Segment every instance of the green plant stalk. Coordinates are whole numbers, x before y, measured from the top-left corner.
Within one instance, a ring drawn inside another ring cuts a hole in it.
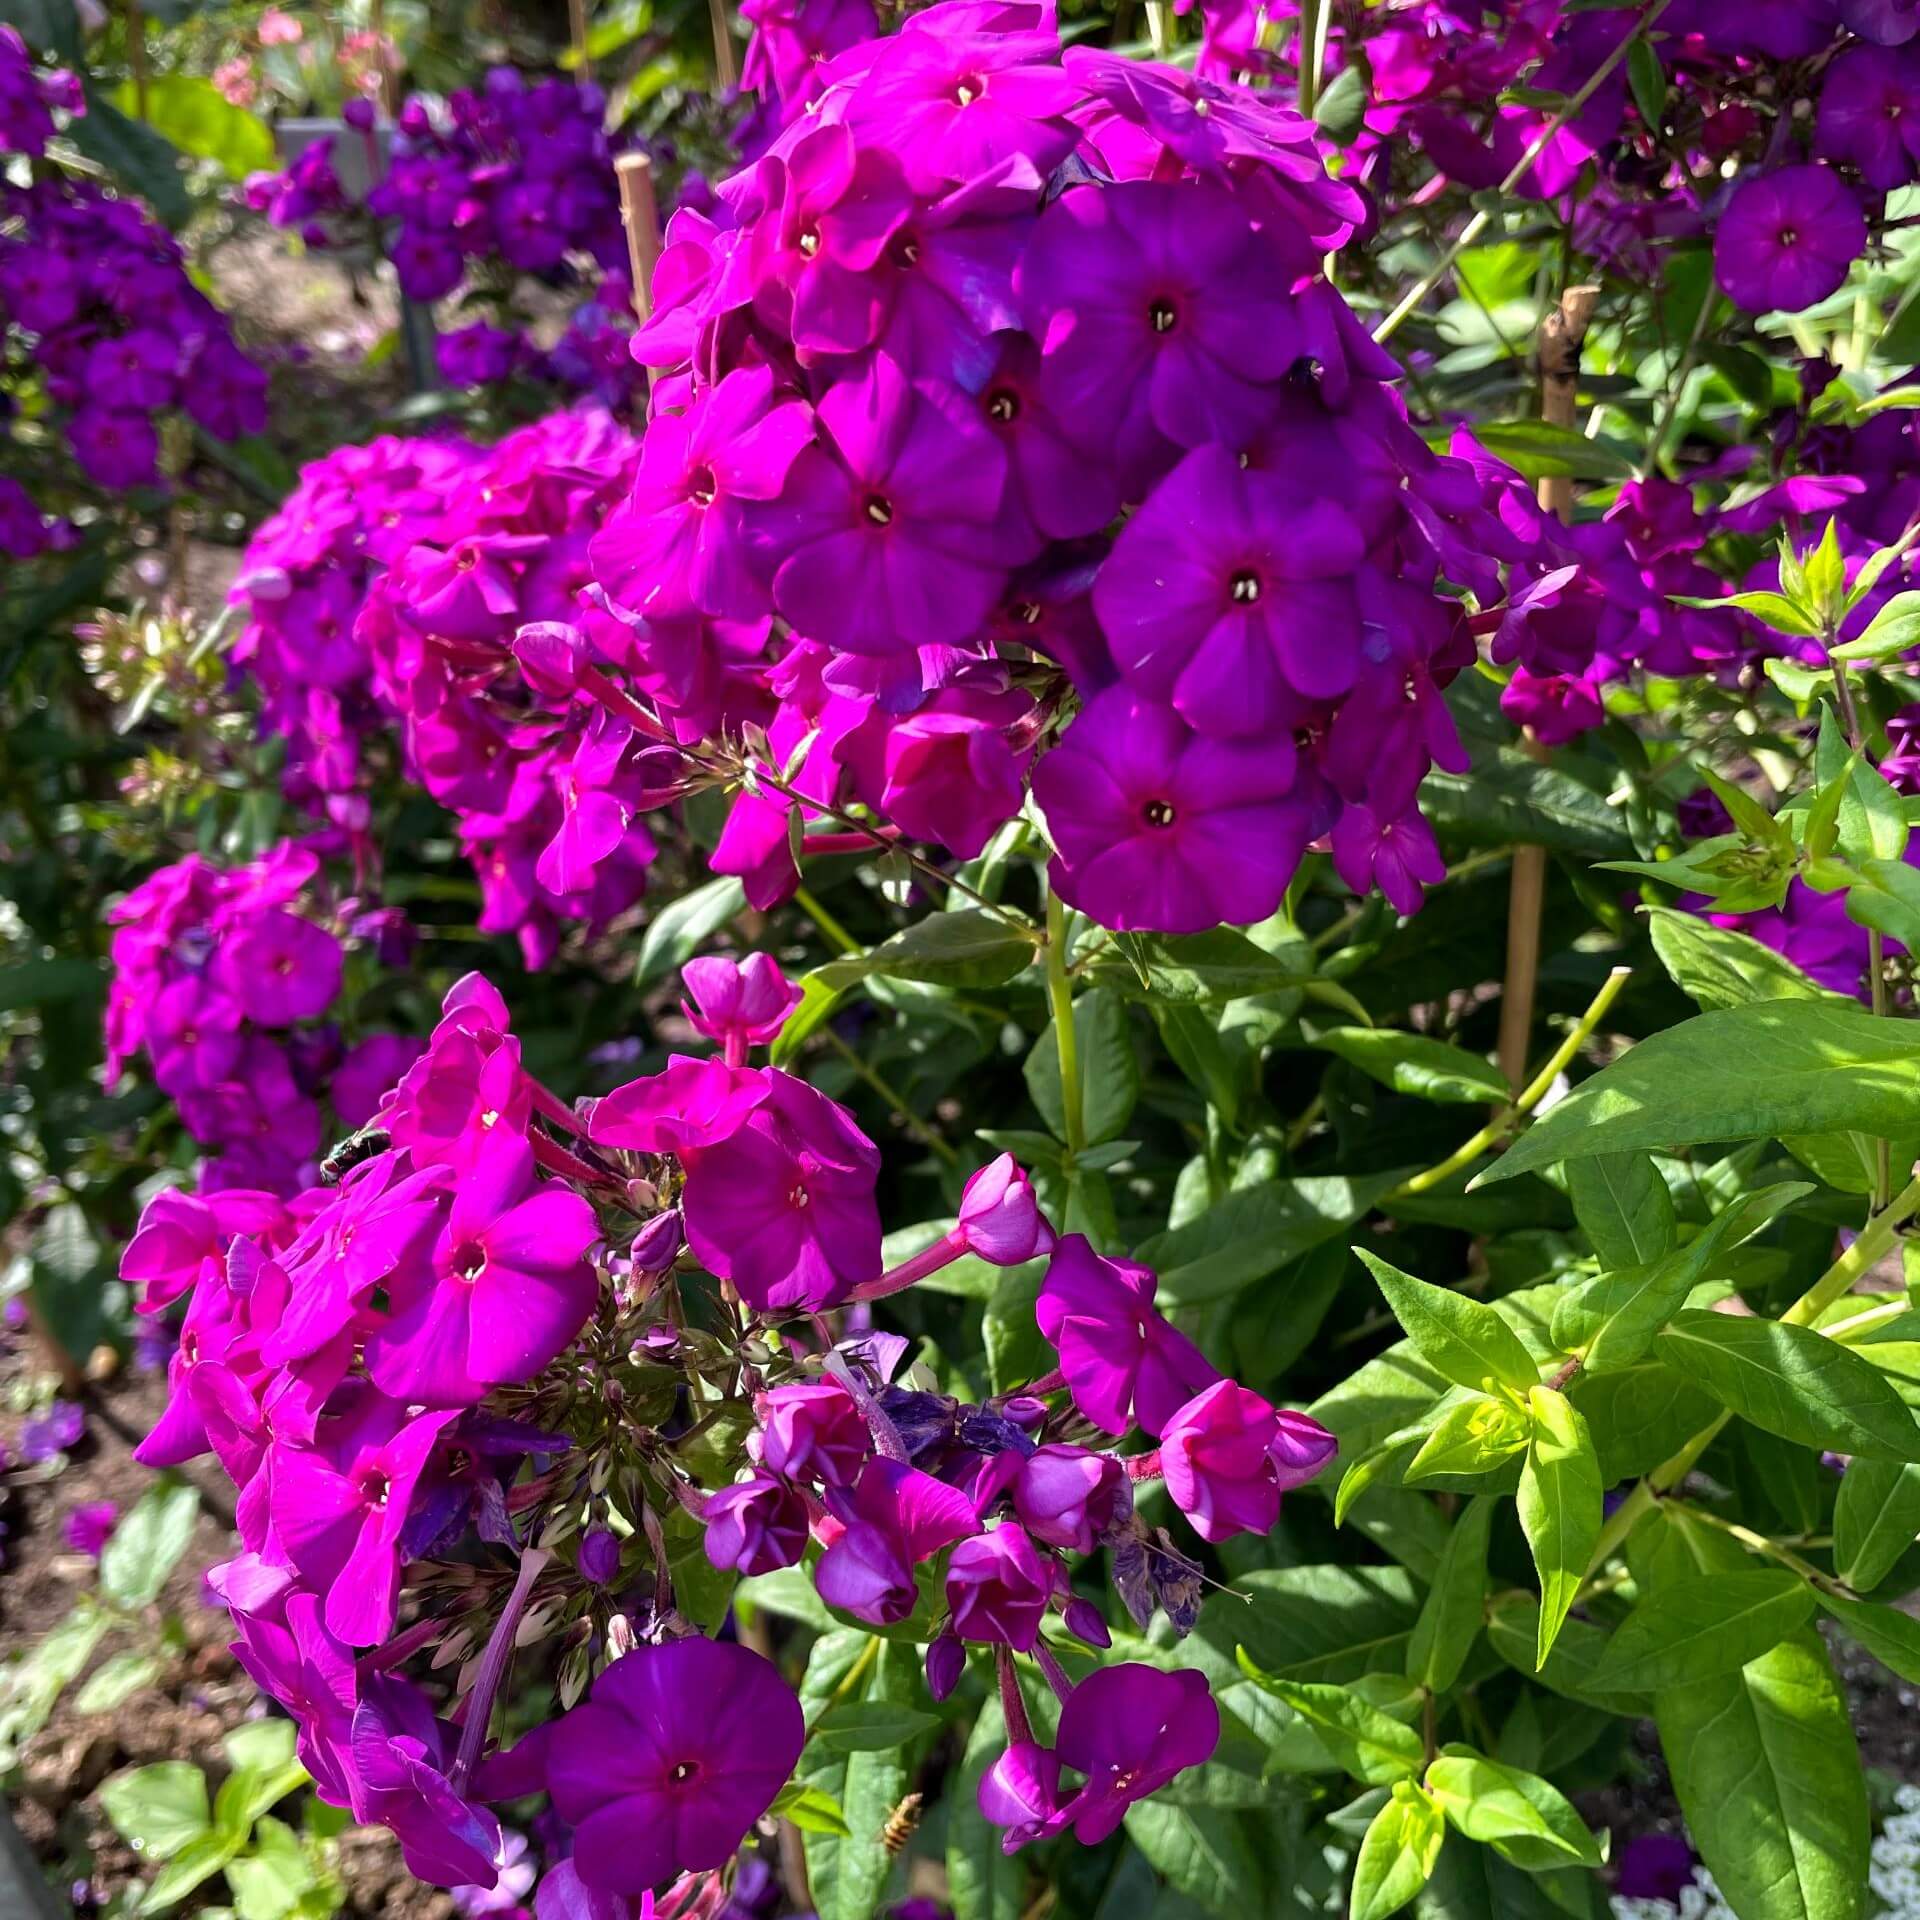
[[[949,1165],[959,1165],[960,1157],[956,1149],[914,1113],[904,1098],[881,1073],[867,1062],[829,1025],[823,1024],[820,1030],[853,1071],[899,1115],[905,1131]]]
[[[1048,995],[1059,1058],[1063,1121],[1069,1155],[1078,1155],[1085,1147],[1084,1105],[1073,1013],[1065,908],[1056,892],[1049,889],[1046,904],[1046,974]]]
[[[1783,1545],[1741,1524],[1728,1520],[1706,1508],[1687,1503],[1675,1503],[1690,1519],[1702,1522],[1729,1535],[1749,1551],[1774,1560],[1819,1590],[1850,1598],[1850,1590],[1840,1581],[1828,1575]]]
[[[865,950],[807,888],[800,886],[795,888],[794,901],[813,922],[831,946],[844,955],[860,954]]]
[[[1671,389],[1665,397],[1661,413],[1655,424],[1639,472],[1641,480],[1649,479],[1656,470],[1661,451],[1679,407],[1705,335],[1708,320],[1719,293],[1717,276],[1711,270],[1700,309],[1677,367]]]
[[[1641,14],[1634,28],[1537,134],[1495,191],[1494,200],[1502,200],[1523,180],[1549,142],[1574,119],[1668,6],[1671,0],[1654,0]],[[1383,319],[1372,338],[1383,343],[1416,310],[1452,266],[1457,257],[1479,237],[1493,219],[1490,209],[1477,211],[1435,264]]]
[[[1298,93],[1298,109],[1303,117],[1312,121],[1319,100],[1329,28],[1332,0],[1302,0],[1298,29],[1301,56]]]
[[[1380,1204],[1387,1205],[1395,1199],[1427,1191],[1473,1163],[1537,1106],[1562,1071],[1597,1027],[1631,975],[1630,968],[1616,967],[1610,973],[1581,1019],[1512,1104],[1499,1112],[1445,1160],[1417,1174],[1385,1196]]]

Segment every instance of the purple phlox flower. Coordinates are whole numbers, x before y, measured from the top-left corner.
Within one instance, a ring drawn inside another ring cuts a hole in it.
[[[895,1624],[911,1615],[919,1597],[913,1567],[955,1542],[980,1530],[973,1503],[959,1490],[897,1460],[874,1458],[865,1465],[853,1490],[831,1489],[828,1498],[844,1530],[829,1545],[815,1568],[815,1585],[828,1604],[878,1625]]]
[[[928,1645],[925,1662],[927,1689],[937,1705],[950,1697],[965,1671],[966,1653],[963,1643],[949,1625]]]
[[[780,1309],[818,1310],[844,1299],[854,1286],[879,1274],[881,1233],[874,1191],[880,1154],[843,1108],[808,1084],[780,1071],[768,1070],[766,1098],[731,1135],[715,1144],[683,1152],[687,1175],[682,1203],[689,1245],[712,1273],[732,1280],[744,1300],[761,1311]]]
[[[1036,1307],[1038,1328],[1059,1350],[1069,1390],[1079,1410],[1104,1430],[1123,1435],[1133,1421],[1155,1436],[1194,1392],[1219,1377],[1195,1346],[1162,1317],[1153,1304],[1155,1277],[1147,1267],[1098,1255],[1083,1235],[1063,1237],[1052,1257]]]
[[[433,1885],[490,1887],[496,1883],[502,1836],[497,1818],[456,1791],[447,1776],[452,1744],[423,1694],[408,1683],[388,1675],[367,1682],[351,1723],[352,1811],[360,1823],[386,1825],[398,1836],[409,1872]]]
[[[77,1403],[56,1399],[43,1412],[24,1421],[19,1434],[19,1456],[26,1464],[40,1464],[72,1448],[85,1434],[85,1413]]]
[[[880,353],[862,375],[840,380],[819,400],[818,417],[827,445],[808,449],[794,464],[780,502],[761,510],[764,538],[780,562],[772,584],[776,604],[800,632],[846,651],[876,655],[972,637],[998,598],[1011,566],[1032,556],[1028,536],[1004,524],[1000,510],[1006,483],[1006,457],[956,390],[912,383],[897,362]]]
[[[1084,1554],[1093,1552],[1100,1539],[1132,1515],[1131,1485],[1118,1458],[1071,1445],[1044,1445],[1022,1461],[1012,1487],[1015,1511],[1030,1534],[1047,1545]]]
[[[538,1179],[527,1139],[498,1130],[489,1135],[454,1195],[428,1267],[416,1268],[406,1284],[394,1286],[390,1319],[367,1342],[368,1368],[376,1383],[397,1398],[441,1406],[469,1404],[494,1385],[530,1381],[570,1343],[594,1308],[599,1281],[588,1254],[600,1234],[592,1206],[569,1187]]]
[[[68,1513],[63,1528],[63,1536],[68,1546],[77,1552],[97,1561],[118,1524],[119,1512],[117,1506],[111,1501],[85,1503]]]
[[[724,1061],[675,1055],[664,1072],[626,1083],[595,1103],[587,1128],[595,1145],[630,1151],[683,1154],[713,1146],[731,1137],[771,1094],[769,1070],[731,1066]]]
[[[696,1031],[722,1044],[729,1062],[742,1065],[747,1047],[772,1043],[802,998],[801,987],[787,979],[773,955],[757,951],[736,962],[717,956],[694,959],[683,966],[681,976],[688,996],[681,1009]]]
[[[1177,713],[1123,685],[1096,695],[1034,772],[1033,785],[1059,856],[1050,870],[1063,897],[1110,929],[1197,932],[1222,923],[1245,925],[1267,918],[1278,906],[1307,845],[1323,827],[1311,789],[1296,790],[1296,758],[1290,737],[1233,740],[1209,739],[1193,731]]]
[[[1086,434],[1090,448],[1110,454],[1130,496],[1167,461],[1173,448],[1243,440],[1277,405],[1277,382],[1302,351],[1290,285],[1313,261],[1293,258],[1254,228],[1233,196],[1210,186],[1131,183],[1104,189],[1075,187],[1048,206],[1015,279],[1026,328],[1042,344],[1041,391],[1054,418]]]
[[[955,1230],[967,1251],[995,1266],[1015,1266],[1053,1251],[1057,1238],[1040,1208],[1030,1176],[1005,1152],[970,1176],[962,1193]]]
[[[761,1472],[708,1496],[700,1512],[706,1527],[704,1548],[709,1561],[716,1567],[755,1576],[795,1564],[805,1551],[809,1534],[809,1517],[805,1501],[789,1484],[770,1475]]]
[[[955,1631],[965,1640],[1005,1643],[1020,1651],[1031,1651],[1060,1576],[1058,1565],[1043,1556],[1025,1530],[1013,1521],[1007,1521],[962,1541],[953,1549],[944,1588]]]
[[[1161,1436],[1160,1461],[1170,1495],[1204,1539],[1216,1542],[1242,1532],[1266,1533],[1277,1523],[1283,1492],[1305,1483],[1319,1473],[1338,1451],[1334,1437],[1306,1414],[1274,1408],[1260,1396],[1226,1379],[1204,1389],[1173,1414]]]
[[[879,810],[909,835],[944,845],[961,858],[975,858],[1002,824],[1019,811],[1024,789],[1023,775],[1032,757],[1033,700],[1024,690],[978,685],[951,685],[938,690],[908,714],[892,722],[875,742],[877,763],[870,770]]]
[[[584,1885],[611,1892],[637,1895],[685,1870],[721,1868],[774,1799],[800,1755],[806,1732],[800,1704],[771,1663],[741,1646],[695,1638],[635,1649],[599,1675],[588,1699],[554,1723],[546,1755],[546,1781],[559,1812],[574,1825],[574,1863]]]
[[[872,1437],[856,1403],[843,1385],[834,1380],[783,1385],[757,1395],[753,1406],[760,1427],[748,1440],[748,1452],[770,1472],[797,1483],[818,1483],[829,1487],[853,1485],[873,1451]]]
[[[1336,868],[1346,883],[1362,893],[1377,887],[1399,913],[1417,912],[1423,898],[1422,885],[1436,885],[1445,878],[1446,865],[1429,823],[1413,804],[1397,817],[1382,823],[1368,806],[1357,804],[1344,808],[1333,828],[1332,844]]]
[[[409,1418],[391,1402],[374,1395],[335,1443],[337,1460],[318,1450],[275,1442],[268,1450],[266,1468],[271,1477],[273,1525],[282,1547],[305,1581],[326,1592],[324,1619],[329,1630],[352,1646],[375,1645],[391,1632],[401,1584],[400,1541],[415,1488],[443,1431],[455,1416],[443,1410]]]
[[[234,1613],[238,1636],[231,1650],[242,1669],[293,1717],[299,1729],[296,1751],[323,1795],[336,1805],[348,1804],[353,1776],[350,1754],[353,1716],[360,1697],[352,1653],[322,1624],[319,1598],[301,1590],[285,1594],[284,1601],[259,1578],[237,1576],[237,1561],[223,1570],[222,1596]]]
[[[1205,1763],[1219,1742],[1221,1718],[1204,1675],[1192,1670],[1168,1672],[1131,1662],[1096,1670],[1074,1688],[1061,1710],[1055,1752],[1060,1763],[1085,1775],[1085,1785],[1051,1818],[1050,1831],[1072,1830],[1083,1845],[1097,1845],[1116,1829],[1128,1806],[1153,1794],[1185,1769]]]
[[[1868,186],[1885,192],[1902,186],[1913,178],[1920,155],[1920,50],[1910,46],[1892,50],[1859,46],[1842,53],[1826,71],[1821,88],[1816,134],[1816,148],[1825,159],[1855,165]]]
[[[1060,1761],[1055,1752],[1029,1739],[1012,1743],[981,1778],[976,1800],[983,1818],[1004,1829],[1001,1845],[1009,1854],[1047,1833],[1057,1818],[1062,1804]]]
[[[349,1129],[360,1129],[373,1120],[389,1093],[394,1089],[409,1067],[425,1053],[426,1043],[413,1036],[381,1033],[370,1035],[350,1049],[330,1080],[328,1095],[341,1120]]]
[[[796,459],[815,435],[808,406],[791,396],[776,396],[772,370],[763,366],[738,368],[701,393],[688,413],[656,416],[645,438],[633,492],[592,541],[594,571],[613,597],[650,618],[695,613],[749,619],[765,610],[766,590],[749,565],[748,522],[743,503],[778,499]]]
[[[1818,166],[1800,165],[1749,177],[1736,188],[1717,226],[1713,261],[1720,286],[1736,304],[1750,312],[1800,312],[1835,294],[1867,244],[1866,221],[1856,198],[1835,172]]]

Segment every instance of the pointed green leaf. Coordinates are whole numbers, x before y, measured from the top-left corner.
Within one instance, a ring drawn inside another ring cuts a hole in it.
[[[1428,1036],[1385,1029],[1342,1027],[1321,1032],[1313,1042],[1394,1091],[1438,1103],[1483,1104],[1505,1102],[1512,1092],[1497,1068],[1486,1059]]]
[[[1476,1390],[1504,1386],[1524,1392],[1538,1380],[1539,1370],[1523,1343],[1493,1307],[1407,1275],[1363,1248],[1354,1249],[1374,1277],[1396,1318],[1423,1358],[1454,1383]]]
[[[1497,1470],[1526,1448],[1532,1431],[1526,1414],[1511,1401],[1482,1396],[1457,1403],[1441,1417],[1401,1477],[1408,1484],[1441,1475],[1479,1475]]]
[[[1448,1745],[1427,1770],[1425,1784],[1451,1824],[1468,1838],[1489,1845],[1514,1864],[1530,1871],[1570,1865],[1597,1866],[1601,1858],[1598,1844],[1570,1802],[1546,1781],[1487,1759],[1470,1748]]]
[[[1744,1668],[1663,1691],[1656,1699],[1656,1724],[1688,1831],[1727,1902],[1743,1920],[1861,1920],[1866,1895],[1869,1854],[1869,1813],[1864,1777],[1841,1690],[1817,1633],[1809,1627]]]
[[[1487,1552],[1491,1523],[1498,1502],[1488,1496],[1475,1496],[1459,1512],[1407,1648],[1407,1675],[1436,1694],[1446,1693],[1456,1681],[1483,1623]]]
[[[122,1606],[136,1609],[154,1601],[189,1544],[199,1509],[199,1495],[191,1485],[175,1482],[153,1486],[118,1524],[101,1553],[99,1572],[101,1592]]]
[[[1662,1585],[1641,1601],[1614,1634],[1588,1684],[1596,1692],[1653,1692],[1745,1666],[1802,1628],[1815,1612],[1815,1594],[1799,1576],[1784,1569],[1759,1569],[1702,1575]]]
[[[1838,1577],[1857,1592],[1868,1593],[1882,1581],[1920,1533],[1920,1465],[1862,1457],[1852,1460],[1842,1478],[1833,1516],[1834,1564]]]
[[[1674,982],[1706,1011],[1788,998],[1841,1001],[1841,997],[1829,993],[1787,959],[1744,932],[1718,926],[1696,914],[1659,906],[1647,913],[1654,950]]]
[[[1676,1315],[1656,1340],[1662,1358],[1738,1415],[1782,1438],[1817,1449],[1920,1462],[1920,1427],[1884,1374],[1853,1352],[1812,1329],[1756,1318],[1689,1309]]]
[[[1305,1719],[1336,1762],[1354,1778],[1371,1785],[1387,1785],[1417,1773],[1426,1754],[1419,1734],[1343,1686],[1289,1681],[1264,1672],[1241,1647],[1236,1653],[1241,1670],[1257,1685]]]
[[[1628,1153],[1575,1161],[1568,1170],[1568,1193],[1578,1224],[1588,1238],[1604,1270],[1644,1265],[1660,1259],[1672,1248],[1675,1236],[1675,1209],[1670,1189],[1649,1154]]]
[[[1849,1599],[1825,1592],[1818,1597],[1820,1606],[1844,1632],[1891,1671],[1910,1682],[1920,1684],[1920,1621],[1899,1608],[1881,1603]]]
[[[1537,1385],[1528,1396],[1533,1428],[1519,1488],[1518,1511],[1538,1575],[1542,1598],[1535,1666],[1543,1665],[1586,1572],[1602,1523],[1603,1481],[1586,1421],[1558,1391]]]
[[[1389,1800],[1368,1825],[1357,1855],[1349,1905],[1349,1920],[1386,1920],[1413,1899],[1432,1876],[1445,1838],[1445,1818],[1432,1797],[1413,1781],[1395,1782]]]

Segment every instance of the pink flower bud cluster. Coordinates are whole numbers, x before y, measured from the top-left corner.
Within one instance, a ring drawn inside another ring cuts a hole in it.
[[[384,957],[401,958],[410,942],[404,921],[387,910],[350,917],[324,900],[317,854],[295,842],[283,842],[249,865],[225,870],[196,855],[157,871],[110,909],[112,975],[105,1018],[108,1084],[139,1054],[147,1056],[158,1088],[175,1102],[185,1127],[208,1153],[199,1175],[203,1195],[234,1187],[287,1195],[313,1183],[324,1129],[322,1097],[349,1128],[363,1125],[394,1078],[420,1050],[419,1042],[382,1032],[348,1046],[331,1015],[340,999],[344,964],[342,932],[365,939]]]
[[[807,1735],[796,1700],[760,1655],[702,1638],[677,1604],[666,1525],[696,1519],[713,1565],[747,1575],[807,1561],[823,1600],[850,1618],[891,1626],[923,1618],[930,1686],[944,1699],[972,1645],[993,1649],[1011,1748],[981,1792],[1012,1846],[1068,1828],[1096,1840],[1134,1800],[1210,1754],[1220,1726],[1203,1678],[1122,1664],[1072,1684],[1048,1636],[1050,1623],[1088,1648],[1108,1644],[1102,1607],[1073,1577],[1075,1559],[1108,1549],[1114,1586],[1137,1623],[1161,1607],[1184,1632],[1200,1603],[1198,1565],[1134,1516],[1134,1488],[1157,1475],[1205,1539],[1271,1527],[1282,1495],[1331,1457],[1331,1437],[1219,1376],[1154,1307],[1152,1274],[1052,1232],[1025,1173],[1003,1156],[968,1181],[953,1226],[907,1266],[883,1272],[874,1188],[880,1157],[844,1110],[801,1080],[743,1057],[776,1035],[795,995],[768,960],[693,965],[687,999],[717,1047],[570,1110],[528,1072],[498,992],[473,975],[451,989],[430,1043],[382,1100],[370,1152],[329,1191],[164,1193],[150,1205],[123,1266],[148,1311],[185,1307],[164,1416],[138,1455],[157,1466],[211,1452],[234,1481],[241,1552],[215,1575],[246,1668],[297,1720],[300,1753],[323,1797],[398,1833],[413,1873],[447,1886],[492,1887],[504,1855],[495,1804],[545,1790],[568,1849],[542,1888],[543,1911],[615,1913],[670,1882],[700,1900],[789,1776]],[[833,1343],[820,1315],[884,1296],[963,1256],[1006,1266],[1048,1260],[1037,1318],[1061,1365],[1025,1390],[971,1406],[901,1375],[906,1341],[879,1333]],[[514,1649],[557,1662],[559,1704],[507,1751],[494,1747],[494,1712]],[[696,1473],[683,1398],[751,1417],[734,1461]],[[1054,1746],[1033,1739],[1011,1658],[1028,1653],[1065,1701]],[[1139,1427],[1160,1447],[1143,1455],[1082,1444]]]

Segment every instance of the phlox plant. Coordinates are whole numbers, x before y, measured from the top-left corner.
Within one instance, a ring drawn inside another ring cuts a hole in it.
[[[671,213],[632,341],[631,410],[561,409],[494,442],[383,434],[312,460],[239,569],[229,700],[283,746],[286,847],[170,863],[114,907],[113,1062],[138,1046],[207,1158],[151,1199],[119,1263],[140,1312],[169,1335],[164,1410],[137,1458],[231,1481],[235,1540],[208,1577],[321,1805],[391,1831],[418,1879],[545,1920],[812,1912],[859,1920],[921,1895],[970,1920],[1035,1915],[1600,1916],[1706,1877],[1737,1920],[1870,1920],[1874,1812],[1835,1643],[1920,1683],[1920,1332],[1907,1276],[1920,1197],[1915,537],[1906,7],[1198,7],[1198,44],[1157,7],[1151,49],[1021,0],[951,0],[888,22],[844,0],[750,7],[737,169]],[[573,82],[543,196],[422,129],[389,183],[429,292],[486,248],[612,251],[600,137]],[[433,994],[438,1017],[336,1060],[343,939]],[[448,109],[474,144],[560,96],[498,80]],[[423,817],[471,877],[418,871]],[[346,1136],[319,1152],[324,1079]]]

